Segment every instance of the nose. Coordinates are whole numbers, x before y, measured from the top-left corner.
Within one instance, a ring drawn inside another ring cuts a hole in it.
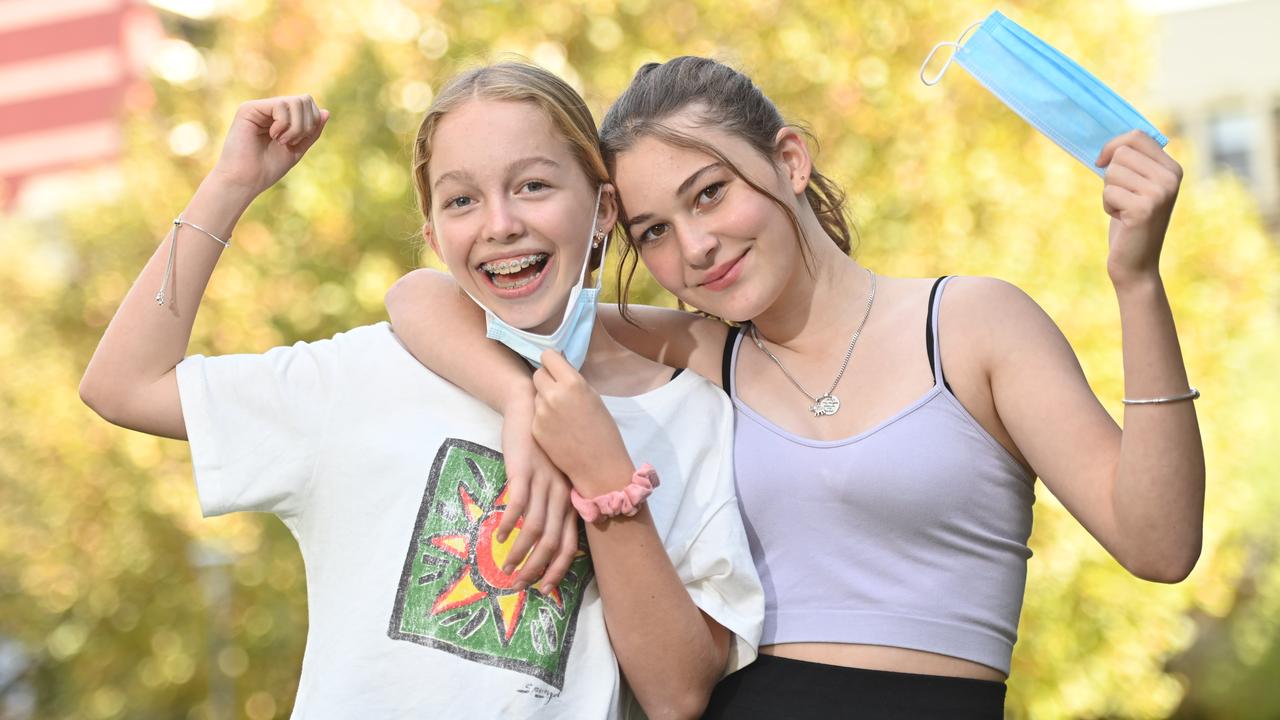
[[[518,239],[524,234],[524,227],[523,222],[516,210],[506,198],[500,198],[489,202],[486,210],[484,227],[482,228],[483,236],[486,241],[510,243]]]
[[[701,227],[696,223],[690,223],[681,228],[675,228],[680,236],[680,246],[686,264],[692,268],[702,270],[714,266],[715,256],[720,244],[717,236]]]

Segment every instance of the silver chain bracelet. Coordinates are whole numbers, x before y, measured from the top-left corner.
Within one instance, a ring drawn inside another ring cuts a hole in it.
[[[158,306],[164,306],[166,299],[166,291],[173,273],[178,228],[184,225],[188,226],[205,234],[226,248],[230,245],[229,239],[225,240],[215,235],[210,231],[183,219],[179,216],[173,220],[172,226],[169,236],[170,246],[164,275],[161,287],[154,297]]]

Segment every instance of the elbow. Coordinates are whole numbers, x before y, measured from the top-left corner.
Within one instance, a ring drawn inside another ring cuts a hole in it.
[[[641,702],[646,714],[653,720],[682,720],[699,718],[703,716],[718,678],[709,676],[703,676],[700,672],[698,677],[676,688],[673,688],[648,702]]]
[[[1152,582],[1167,584],[1176,584],[1186,579],[1196,566],[1201,552],[1201,544],[1198,540],[1179,553],[1168,553],[1160,557],[1146,559],[1125,564],[1126,569],[1136,577]]]
[[[401,308],[414,302],[414,289],[421,284],[440,280],[443,274],[438,271],[427,268],[420,268],[407,273],[394,282],[384,295],[384,301],[389,311],[394,312],[397,308]]]
[[[112,403],[107,389],[96,377],[87,372],[80,382],[78,389],[79,396],[82,402],[100,416],[110,421]]]
[[[653,706],[645,706],[645,713],[653,720],[691,720],[701,717],[710,699],[710,688],[699,690],[691,688],[683,692],[673,694],[663,698]]]
[[[123,379],[104,376],[103,373],[90,370],[85,373],[78,387],[79,397],[84,404],[109,423],[123,427],[130,427],[128,406],[131,399],[132,386]]]
[[[79,388],[79,395],[83,403],[96,413],[101,418],[112,424],[124,427],[125,423],[121,399],[102,383],[93,381],[87,376],[81,382]]]
[[[415,270],[399,278],[389,287],[384,296],[384,302],[389,311],[397,306],[403,301],[404,297],[407,293],[406,284],[410,276],[419,271]]]

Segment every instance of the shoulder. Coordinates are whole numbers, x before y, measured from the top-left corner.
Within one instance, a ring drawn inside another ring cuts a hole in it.
[[[996,328],[1006,327],[1008,322],[1047,317],[1037,303],[1025,292],[1014,284],[998,278],[978,276],[954,276],[949,280],[941,303],[941,312],[947,315],[950,324],[986,325]]]
[[[1006,357],[1015,352],[1041,346],[1045,342],[1062,336],[1052,318],[1024,291],[1014,284],[998,278],[977,276],[957,276],[949,280],[940,304],[940,321],[945,329],[941,333],[942,339],[962,337],[968,340],[963,344],[974,350],[988,350],[988,359]]]
[[[301,363],[312,364],[335,378],[346,378],[361,384],[398,383],[414,377],[435,375],[414,359],[395,334],[388,322],[383,322],[347,329],[327,338],[297,342],[292,345],[275,348],[264,354],[276,364],[295,365]]]
[[[685,370],[682,376],[687,376],[687,385],[682,389],[684,396],[681,410],[694,413],[704,419],[704,426],[713,424],[705,421],[711,419],[732,418],[732,404],[728,396],[718,384],[695,370]]]
[[[327,338],[299,341],[291,345],[272,349],[268,354],[299,355],[321,359],[327,358],[337,364],[354,366],[394,362],[398,355],[407,354],[392,331],[389,323],[383,322],[352,328],[338,332]]]

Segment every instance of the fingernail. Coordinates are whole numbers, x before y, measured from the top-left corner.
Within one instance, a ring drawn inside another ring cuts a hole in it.
[[[496,538],[500,543],[506,541],[509,536],[509,531],[501,531],[497,534]]]
[[[515,590],[520,591],[518,590],[523,590],[528,587],[528,583],[522,580],[516,582],[513,586]]]
[[[539,587],[539,592],[545,595],[551,592],[552,587],[548,582]]]
[[[514,563],[509,563],[504,565],[502,570],[504,574],[510,575],[514,571],[515,567]]]

